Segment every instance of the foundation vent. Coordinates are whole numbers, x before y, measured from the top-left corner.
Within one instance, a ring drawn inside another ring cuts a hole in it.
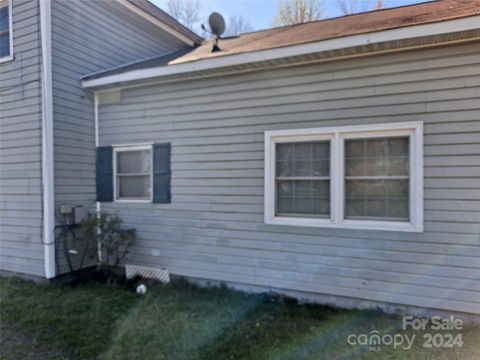
[[[157,280],[161,282],[166,283],[170,282],[170,279],[168,270],[164,268],[157,268],[149,267],[134,265],[128,265],[128,263],[125,267],[126,271],[126,275],[127,279],[131,279],[137,276],[144,278]]]

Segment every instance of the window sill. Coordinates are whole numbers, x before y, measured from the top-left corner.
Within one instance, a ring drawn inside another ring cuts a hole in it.
[[[295,218],[289,217],[273,217],[275,218],[265,220],[265,224],[278,225],[300,226],[309,227],[327,228],[346,229],[361,230],[384,231],[395,231],[408,232],[423,233],[423,227],[424,226],[405,222],[372,221],[344,220],[340,223],[335,223],[330,219]]]
[[[140,200],[142,199],[115,199],[114,202],[117,203],[152,203],[152,200],[150,199]]]
[[[0,64],[10,62],[14,60],[14,56],[12,55],[8,56],[5,57],[1,58],[0,59]]]

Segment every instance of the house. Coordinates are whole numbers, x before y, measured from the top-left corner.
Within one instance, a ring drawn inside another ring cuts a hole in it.
[[[67,136],[60,124],[52,143],[66,151],[76,144],[82,153],[59,151],[44,162],[55,170],[53,204],[82,204],[101,212],[118,213],[128,225],[136,228],[139,238],[130,253],[126,264],[153,269],[167,268],[170,273],[202,281],[225,282],[233,286],[253,291],[270,290],[300,298],[347,307],[383,307],[386,311],[456,313],[478,319],[480,314],[480,78],[480,4],[474,0],[443,0],[250,33],[219,40],[220,51],[212,52],[212,42],[161,52],[145,59],[81,74],[84,111],[91,116]],[[148,4],[132,0],[130,6],[149,11]],[[12,237],[19,224],[11,224]],[[43,211],[55,211],[52,204]]]

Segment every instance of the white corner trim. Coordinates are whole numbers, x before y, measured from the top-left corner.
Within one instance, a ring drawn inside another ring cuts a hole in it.
[[[7,0],[8,4],[7,3],[9,14],[9,55],[4,57],[0,58],[0,63],[3,63],[11,61],[14,59],[13,36],[13,6],[12,1],[14,0]]]
[[[43,232],[44,254],[45,274],[46,278],[53,278],[55,275],[55,240],[54,228],[55,224],[54,191],[54,163],[53,158],[54,154],[53,143],[54,138],[53,133],[54,129],[53,122],[53,103],[52,84],[51,33],[51,0],[43,0],[39,2],[40,10],[40,23],[42,55],[42,175],[43,197]]]
[[[423,122],[417,121],[413,122],[377,124],[301,129],[270,131],[266,131],[264,137],[265,156],[264,193],[264,220],[266,224],[349,229],[395,231],[423,232]],[[367,220],[352,220],[344,218],[344,140],[351,138],[369,138],[388,136],[410,136],[409,161],[409,193],[410,201],[409,205],[410,221],[406,222]],[[275,212],[276,194],[275,176],[276,168],[276,160],[275,147],[276,143],[290,142],[315,141],[316,140],[327,140],[331,141],[330,166],[330,218],[294,217],[277,216]]]
[[[130,3],[126,0],[117,0],[118,3],[122,5],[126,8],[145,19],[153,24],[158,27],[172,35],[186,44],[190,46],[195,45],[195,42],[179,32],[158,19],[142,10]]]
[[[96,90],[94,93],[94,113],[95,133],[95,146],[98,147],[99,145],[99,117],[98,110],[99,104],[98,93]]]
[[[405,39],[477,29],[480,22],[480,15],[470,17],[434,23],[399,28],[320,41],[306,44],[289,46],[285,47],[224,56],[152,68],[135,70],[94,79],[81,81],[82,87],[87,88],[99,87],[132,81],[163,77],[193,72],[204,71],[217,68],[241,65],[261,61],[269,61],[283,58],[339,49]]]

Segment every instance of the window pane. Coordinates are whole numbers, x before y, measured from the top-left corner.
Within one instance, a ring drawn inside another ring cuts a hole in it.
[[[278,178],[279,177],[288,177],[293,176],[293,161],[285,161],[281,160],[283,161],[277,161],[276,170]]]
[[[277,204],[277,213],[284,214],[289,214],[294,213],[293,198],[294,197],[278,197]]]
[[[362,140],[366,142],[366,156],[369,157],[383,157],[387,155],[387,139],[383,138],[379,138],[381,139],[374,139]]]
[[[329,176],[330,169],[329,168],[330,164],[330,160],[328,159],[326,160],[313,160],[312,163],[312,175],[314,176],[318,176],[322,177]]]
[[[149,150],[141,150],[137,151],[133,151],[117,152],[117,174],[142,174],[149,173],[151,168],[151,159]]]
[[[409,137],[398,137],[396,138],[364,139],[358,140],[345,140],[345,172],[346,176],[406,176],[409,172]]]
[[[409,213],[409,207],[408,198],[406,199],[398,199],[390,200],[388,204],[387,213],[388,216],[392,218],[397,218],[401,219],[404,218],[408,219]]]
[[[330,212],[330,180],[279,180],[277,183],[277,215],[282,215],[293,216],[328,217]]]
[[[296,160],[294,163],[294,176],[312,176],[312,164],[311,160]]]
[[[314,198],[313,201],[313,213],[319,215],[319,216],[328,217],[330,213],[330,199],[328,198],[323,199],[319,198]]]
[[[365,176],[366,174],[366,163],[364,158],[359,159],[357,158],[346,158],[345,163],[345,168],[346,176]]]
[[[284,143],[276,144],[276,151],[277,156],[276,161],[276,177],[322,177],[329,176],[330,160],[330,141],[320,141],[318,142]]]
[[[5,33],[1,35],[0,36],[0,58],[5,57],[10,55],[10,40],[9,33]]]
[[[293,146],[295,146],[291,143],[282,143],[276,145],[277,152],[276,157],[277,155],[277,160],[292,160],[293,158]]]
[[[313,144],[312,142],[313,150],[313,158],[319,160],[329,160],[330,158],[330,143],[328,142],[314,142]]]
[[[345,191],[346,197],[345,218],[371,218],[389,220],[408,220],[409,212],[409,179],[403,180],[346,180],[346,187]]]
[[[147,176],[119,176],[117,182],[117,192],[119,198],[130,198],[134,199],[143,198],[150,198],[150,175]]]
[[[388,176],[407,176],[409,173],[409,164],[408,157],[406,156],[400,156],[395,158],[391,157],[385,166],[386,166],[386,172]]]
[[[310,198],[296,197],[294,201],[294,212],[297,214],[311,214],[312,212],[312,199]]]
[[[7,2],[1,0],[0,5],[0,58],[5,57],[10,55],[10,45],[9,22],[9,7]]]
[[[294,181],[277,181],[277,192],[279,196],[289,196],[293,197],[294,195]]]
[[[295,196],[298,197],[302,197],[306,196],[309,197],[312,193],[312,181],[296,181],[294,182],[295,186]]]
[[[330,180],[315,178],[329,177],[330,173],[330,141],[317,141],[315,142],[285,143],[277,144],[276,151],[277,156],[276,163],[276,192],[277,196],[276,207],[276,214],[283,216],[316,217],[328,217],[330,212]],[[290,179],[277,179],[280,178],[292,178]]]
[[[408,138],[392,138],[388,139],[388,154],[390,155],[399,156],[397,155],[403,156],[408,155],[409,151],[408,147],[409,145]]]
[[[310,160],[312,157],[312,145],[309,141],[308,143],[295,143],[294,146],[294,159],[297,160]]]
[[[9,31],[9,9],[8,2],[6,1],[0,1],[0,32],[4,33]]]
[[[312,192],[313,197],[318,198],[330,198],[330,181],[328,180],[322,180],[320,181],[312,181],[313,185]]]

